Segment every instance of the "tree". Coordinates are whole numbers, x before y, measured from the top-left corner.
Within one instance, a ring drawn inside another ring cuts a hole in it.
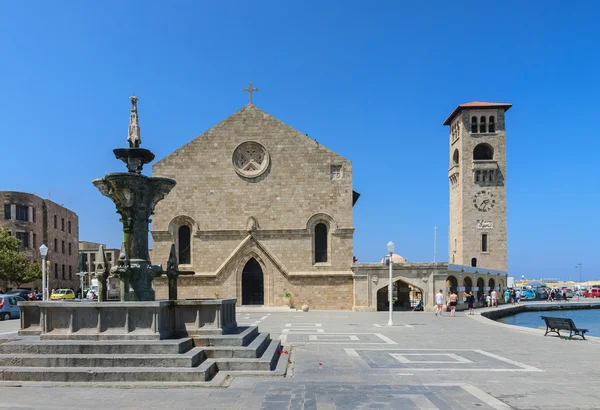
[[[12,237],[8,231],[4,229],[0,229],[0,279],[14,283],[18,289],[24,283],[30,282],[40,278],[42,274],[41,265],[37,263],[29,261],[25,253],[20,249],[21,241]]]

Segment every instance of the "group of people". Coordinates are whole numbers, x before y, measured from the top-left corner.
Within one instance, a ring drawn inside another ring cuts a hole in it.
[[[561,299],[561,296],[558,288],[549,288],[551,289],[547,290],[548,297],[547,302],[557,301]],[[562,290],[562,300],[566,302],[568,302],[567,294],[566,290]],[[579,296],[579,294],[576,295]]]
[[[456,291],[452,291],[445,309],[450,310],[450,317],[454,317],[459,298]],[[441,288],[435,297],[436,307],[435,315],[438,316],[438,313],[441,317],[444,307],[444,296]],[[464,294],[468,305],[469,315],[474,315],[474,306],[476,298],[472,291],[466,291]],[[498,307],[498,295],[496,290],[492,290],[486,297],[487,307]]]
[[[506,289],[505,293],[504,291],[504,297],[506,305],[510,302],[514,305],[520,303],[521,296],[521,292],[520,290],[510,289]]]

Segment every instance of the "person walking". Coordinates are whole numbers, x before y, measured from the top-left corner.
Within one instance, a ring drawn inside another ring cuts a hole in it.
[[[491,297],[489,293],[486,297],[486,302],[488,309],[491,305]]]
[[[498,297],[497,293],[495,289],[493,289],[491,293],[491,297],[492,307],[498,307]]]
[[[435,315],[437,316],[439,312],[440,317],[441,316],[442,316],[443,296],[442,290],[440,289],[438,293],[435,295],[436,305],[436,310]]]
[[[455,315],[456,308],[458,301],[458,296],[456,292],[452,292],[449,299],[450,303],[450,307],[451,311],[450,313],[450,317],[454,317]]]
[[[522,291],[518,290],[516,292],[516,303],[519,304],[520,302],[521,296],[521,292]]]
[[[474,306],[475,298],[472,291],[470,291],[466,293],[468,306],[469,312],[468,314],[470,315],[474,315]]]

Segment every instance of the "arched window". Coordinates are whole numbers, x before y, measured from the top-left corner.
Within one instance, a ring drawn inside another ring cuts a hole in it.
[[[481,116],[480,119],[479,132],[481,133],[485,133],[487,132],[486,127],[486,118],[485,116]]]
[[[315,262],[315,263],[326,262],[328,257],[328,251],[327,247],[328,243],[328,239],[327,226],[323,223],[319,223],[315,226],[314,233]]]
[[[495,132],[495,118],[494,116],[490,116],[489,118],[488,131],[491,133]]]
[[[183,224],[178,231],[178,264],[191,264],[191,252],[190,248],[191,240],[191,232],[189,226]]]
[[[477,133],[478,131],[477,121],[477,117],[475,116],[474,115],[471,119],[471,133]]]
[[[476,146],[473,151],[473,159],[476,160],[492,160],[493,158],[493,147],[490,145],[486,143],[481,143]]]
[[[471,261],[471,265],[472,267],[476,267],[477,265],[477,258],[472,258]]]
[[[458,165],[459,163],[459,153],[458,149],[455,149],[453,156],[453,165]]]

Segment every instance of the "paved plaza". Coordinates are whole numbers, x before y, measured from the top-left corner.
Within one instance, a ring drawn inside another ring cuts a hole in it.
[[[113,389],[83,385],[54,387],[41,383],[6,382],[0,386],[0,408],[36,409],[107,408],[141,409],[168,408],[247,409],[567,409],[600,407],[599,372],[595,359],[600,353],[600,340],[592,336],[586,341],[544,337],[542,330],[520,328],[493,322],[479,315],[470,316],[458,312],[455,318],[420,312],[394,312],[394,327],[387,326],[387,312],[372,313],[316,311],[307,312],[247,311],[240,309],[237,319],[240,325],[258,325],[262,331],[281,338],[286,349],[291,349],[291,361],[287,377],[251,377],[234,375],[226,380],[227,388],[149,388]],[[0,338],[14,337],[19,321],[0,322]]]

